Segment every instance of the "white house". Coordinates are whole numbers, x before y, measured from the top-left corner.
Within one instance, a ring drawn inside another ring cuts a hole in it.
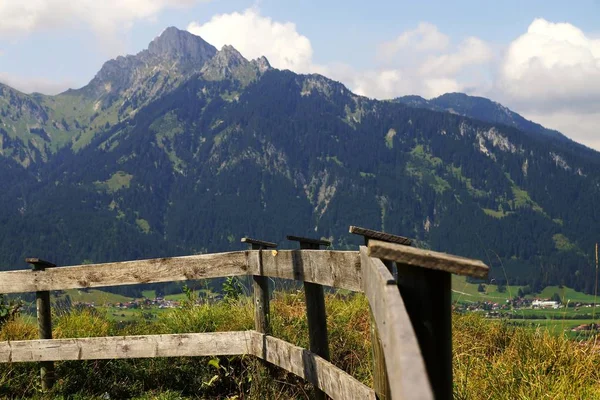
[[[560,308],[560,304],[558,302],[554,301],[537,300],[533,300],[532,303],[532,307],[535,308],[552,308],[556,309]]]

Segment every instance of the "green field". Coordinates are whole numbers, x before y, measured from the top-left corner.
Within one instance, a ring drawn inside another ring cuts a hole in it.
[[[485,284],[485,292],[478,292],[478,284],[470,283],[466,282],[466,277],[453,275],[452,279],[453,301],[458,302],[466,302],[489,301],[496,302],[505,301],[516,296],[518,291],[521,286],[506,286],[506,292],[498,292],[498,286]]]
[[[485,288],[485,292],[478,292],[478,284],[467,282],[465,277],[452,275],[452,280],[453,300],[461,302],[491,301],[496,302],[506,300],[516,296],[518,291],[523,286],[506,286],[506,291],[502,293],[498,292],[498,286],[491,284],[484,284]],[[594,303],[594,296],[579,292],[567,287],[560,288],[557,286],[548,286],[539,293],[527,295],[526,298],[538,298],[543,299],[550,298],[557,292],[565,304],[567,301],[574,302]]]
[[[64,299],[66,295],[70,296],[72,302],[91,303],[98,305],[103,305],[109,303],[129,302],[133,300],[132,298],[112,293],[94,289],[90,289],[85,291],[74,289],[53,293],[55,299]]]
[[[566,287],[560,288],[557,286],[547,286],[541,293],[536,296],[542,298],[550,298],[554,293],[558,293],[565,304],[568,301],[573,302],[577,302],[594,303],[595,301],[594,295],[590,295],[582,293]]]

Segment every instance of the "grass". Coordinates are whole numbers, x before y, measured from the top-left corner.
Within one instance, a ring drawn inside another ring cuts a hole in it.
[[[138,218],[137,220],[136,218],[136,223],[139,229],[143,232],[147,234],[150,233],[151,229],[148,221],[144,219]]]
[[[554,293],[558,293],[565,304],[567,301],[576,302],[594,303],[594,296],[579,292],[567,287],[552,286],[548,286],[541,291],[538,295],[532,295],[532,297],[547,298],[551,298]]]
[[[130,186],[133,175],[126,173],[122,171],[118,171],[111,176],[107,181],[101,182],[98,181],[94,183],[97,189],[105,191],[109,193],[114,193],[122,189],[131,187]]]
[[[481,209],[483,210],[485,214],[494,218],[499,219],[503,218],[511,214],[513,214],[513,212],[506,212],[502,210],[494,210],[485,208]]]
[[[452,280],[453,300],[461,302],[476,302],[481,301],[504,302],[509,299],[516,296],[518,291],[521,286],[506,286],[506,291],[502,292],[498,292],[498,286],[491,284],[484,284],[485,292],[478,292],[478,284],[467,282],[466,277],[462,276],[453,275]]]
[[[125,303],[133,300],[132,298],[112,293],[94,289],[90,289],[85,291],[74,289],[61,292],[54,292],[54,299],[64,299],[68,295],[73,302],[89,303],[93,303],[97,305],[101,305],[109,303],[118,303],[120,302]]]
[[[559,233],[552,236],[553,240],[555,244],[556,249],[560,251],[567,251],[578,250],[578,249],[577,245],[572,243],[565,235]]]
[[[511,320],[488,320],[477,314],[453,315],[453,340],[454,398],[463,400],[496,399],[600,399],[600,369],[600,355],[593,341],[577,342],[559,334],[586,320],[558,320],[559,325],[549,319],[533,320],[526,318],[545,312],[559,317],[561,313],[576,313],[574,309],[561,310],[528,310],[523,319]],[[251,357],[191,357],[186,358],[56,362],[58,382],[50,397],[61,399],[89,399],[112,398],[157,399],[225,398],[264,399],[307,398],[311,386],[273,366],[267,366]],[[194,305],[187,296],[181,309],[149,310],[155,315],[149,318],[146,311],[127,310],[131,316],[130,322],[110,319],[105,308],[76,310],[54,316],[54,334],[56,338],[242,330],[253,329],[254,312],[252,300],[246,297],[233,301]],[[367,301],[362,294],[327,294],[326,303],[330,350],[333,363],[367,385],[372,385],[370,338],[370,321]],[[274,336],[303,347],[309,347],[304,294],[300,291],[276,292],[271,303],[271,324]],[[0,364],[0,398],[40,397],[38,384],[38,367],[34,364]],[[37,338],[37,330],[34,319],[18,318],[0,327],[0,341]],[[464,285],[460,280],[454,280],[453,285]]]
[[[59,380],[49,397],[66,399],[109,398],[165,399],[194,398],[242,398],[246,399],[281,398],[306,398],[306,394],[311,392],[311,386],[275,367],[268,367],[251,357],[191,357],[185,358],[56,362]],[[213,304],[194,305],[187,297],[182,308],[162,310],[118,310],[126,313],[130,319],[114,319],[108,314],[115,310],[101,307],[79,310],[54,315],[54,337],[59,338],[149,334],[248,330],[254,328],[254,312],[252,298],[244,297],[237,301],[224,301]],[[369,319],[366,299],[361,295],[329,295],[326,302],[332,362],[362,381],[370,384],[371,380]],[[274,335],[297,345],[308,347],[308,331],[303,291],[276,293],[271,303],[271,324]],[[40,398],[37,364],[0,364],[0,398]],[[37,338],[36,322],[30,318],[18,318],[0,327],[0,341]]]
[[[600,370],[596,367],[600,362],[600,353],[593,342],[576,343],[562,336],[554,335],[545,328],[529,329],[511,325],[505,321],[490,321],[473,314],[463,316],[455,316],[453,321],[454,339],[454,398],[459,400],[502,399],[600,399]]]
[[[518,291],[523,286],[509,285],[506,286],[506,291],[502,293],[498,291],[498,286],[491,284],[484,284],[485,292],[478,292],[478,284],[467,282],[465,277],[453,275],[452,280],[453,300],[465,302],[488,301],[498,302],[499,301],[504,301],[517,295]],[[548,286],[539,293],[530,294],[524,297],[531,298],[549,299],[557,292],[564,303],[571,302],[594,303],[594,295],[586,294],[567,287],[552,286]]]

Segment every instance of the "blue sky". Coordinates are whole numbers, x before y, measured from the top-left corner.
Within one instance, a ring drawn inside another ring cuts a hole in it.
[[[461,91],[494,99],[532,119],[556,129],[592,147],[600,149],[600,138],[596,129],[600,120],[600,51],[600,0],[584,0],[574,3],[563,1],[431,1],[427,2],[389,1],[298,1],[114,0],[30,0],[26,1],[0,0],[0,80],[26,92],[56,93],[67,88],[84,86],[108,58],[140,51],[167,26],[175,26],[199,34],[218,47],[225,43],[232,44],[249,59],[265,54],[275,67],[291,69],[301,73],[321,73],[342,82],[357,93],[377,98],[414,94],[432,97],[448,91]]]

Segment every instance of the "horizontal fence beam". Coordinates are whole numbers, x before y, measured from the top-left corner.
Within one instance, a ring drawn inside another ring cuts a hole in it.
[[[468,276],[476,278],[487,278],[489,271],[489,267],[479,260],[466,258],[444,253],[416,248],[377,240],[369,240],[368,247],[368,256],[388,260],[407,265],[424,268],[444,271],[455,274]]]
[[[333,399],[363,399],[376,400],[374,391],[331,363],[306,349],[297,346],[277,338],[252,331],[252,354],[284,369],[304,379],[312,384]]]
[[[182,334],[158,335],[123,336],[119,337],[97,337],[70,339],[55,339],[0,342],[0,363],[81,360],[140,358],[194,356],[239,355],[246,354],[251,339],[247,332],[240,332],[196,333]]]
[[[362,268],[364,292],[369,302],[383,348],[385,363],[393,399],[409,399],[430,400],[434,398],[421,350],[410,319],[395,281],[391,273],[380,259],[369,257],[366,247],[360,246],[360,253]]]
[[[308,381],[333,399],[376,399],[373,390],[329,362],[305,349],[279,339],[253,331],[198,333],[161,335],[149,335],[114,337],[99,337],[68,339],[35,340],[0,342],[0,363],[113,359],[195,356],[253,355],[286,370]]]
[[[165,258],[52,268],[44,271],[23,270],[0,272],[0,294],[73,289],[180,281],[247,275],[258,275],[316,283],[323,285],[360,292],[362,287],[361,283],[360,260],[358,252],[348,251],[308,250],[263,250],[262,262],[259,258],[260,249],[243,251]]]

